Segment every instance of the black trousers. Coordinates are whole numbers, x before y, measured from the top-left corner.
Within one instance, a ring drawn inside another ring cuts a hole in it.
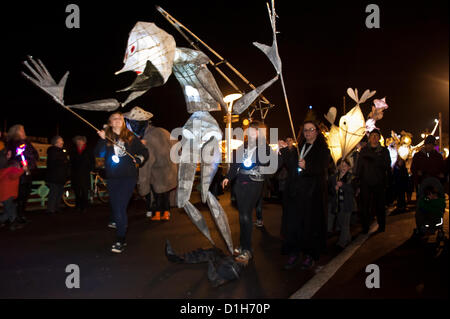
[[[162,193],[155,193],[153,187],[152,188],[152,194],[150,193],[145,196],[146,203],[146,207],[147,211],[154,211],[152,212],[160,211],[158,212],[170,211],[170,191]],[[152,201],[152,195],[153,193],[154,199],[153,204]]]
[[[83,210],[87,208],[89,203],[89,187],[88,185],[84,185],[74,184],[72,187],[75,193],[76,201],[76,209]]]
[[[381,185],[371,186],[363,184],[361,186],[360,198],[361,196],[361,218],[362,226],[364,231],[368,231],[372,217],[372,209],[375,209],[378,224],[380,229],[384,229],[385,227],[386,214],[385,213],[385,188]]]
[[[24,214],[29,196],[31,192],[32,186],[32,180],[26,177],[23,181],[21,177],[20,185],[19,183],[19,188],[17,200],[17,212],[18,216],[20,216]]]
[[[252,251],[252,247],[251,242],[253,226],[253,210],[261,196],[263,187],[263,182],[245,181],[237,180],[235,186],[235,191],[237,204],[239,213],[240,231],[240,246],[243,250],[247,250]]]
[[[62,196],[64,191],[64,184],[51,183],[47,183],[50,190],[48,195],[48,199],[47,208],[49,212],[56,212],[60,209],[60,205],[62,200]]]

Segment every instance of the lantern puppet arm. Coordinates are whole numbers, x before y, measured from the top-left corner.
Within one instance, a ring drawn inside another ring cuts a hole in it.
[[[205,64],[209,61],[208,57],[203,53],[199,51],[186,48],[176,48],[175,57],[173,67],[173,73],[181,86],[183,90],[188,112],[193,113],[197,111],[217,111],[221,109],[220,105],[226,109],[226,104],[223,100],[223,96],[212,74],[207,68]]]
[[[236,114],[240,114],[246,110],[261,93],[279,79],[279,75],[276,75],[275,77],[264,84],[247,93],[242,97],[235,102],[233,108],[233,113]]]
[[[27,67],[34,77],[22,72],[22,75],[51,96],[59,103],[64,104],[64,91],[69,72],[67,71],[58,84],[55,81],[43,63],[38,58],[36,62],[31,56],[27,56],[32,65],[29,64],[27,60],[22,63]],[[87,110],[102,111],[112,111],[117,109],[121,104],[115,99],[104,99],[86,103],[71,105],[67,107]]]
[[[33,66],[31,66],[26,60],[22,63],[27,67],[34,77],[30,76],[23,72],[21,72],[23,76],[50,95],[56,100],[64,104],[64,90],[69,73],[68,70],[63,76],[58,84],[55,81],[43,63],[37,58],[37,62],[31,57],[33,56],[28,56],[28,60],[29,59]]]

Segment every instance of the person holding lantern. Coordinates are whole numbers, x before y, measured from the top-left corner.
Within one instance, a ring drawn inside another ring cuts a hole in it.
[[[24,170],[24,174],[21,175],[19,183],[19,189],[17,199],[17,222],[26,224],[27,220],[24,215],[28,198],[31,192],[32,182],[32,170],[37,169],[37,162],[39,158],[39,154],[28,139],[23,125],[17,124],[11,127],[8,131],[7,150],[11,152],[12,159],[20,164],[20,167]]]
[[[105,169],[112,216],[117,228],[117,241],[112,245],[111,252],[120,253],[124,250],[126,244],[125,238],[127,229],[127,207],[132,195],[137,182],[138,171],[137,166],[142,165],[147,159],[149,155],[148,150],[144,145],[131,131],[127,129],[123,115],[119,112],[113,112],[109,118],[109,124],[105,130],[97,131],[100,138],[95,150],[96,156],[105,158]]]

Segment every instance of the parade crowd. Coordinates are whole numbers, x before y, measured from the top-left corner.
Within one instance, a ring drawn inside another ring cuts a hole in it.
[[[278,142],[278,171],[270,175],[259,174],[258,169],[268,163],[262,163],[258,156],[258,147],[249,150],[249,141],[266,138],[258,134],[258,129],[264,126],[257,121],[250,123],[248,138],[244,143],[244,155],[251,159],[252,165],[245,167],[243,158],[236,158],[238,151],[233,152],[234,159],[226,175],[219,168],[209,190],[218,198],[226,187],[230,186],[232,201],[236,203],[239,212],[240,242],[234,252],[237,262],[246,263],[253,258],[252,239],[253,226],[263,227],[263,198],[267,197],[267,190],[275,192],[282,206],[280,235],[282,240],[281,254],[286,256],[285,270],[292,269],[298,265],[303,269],[312,269],[327,248],[327,239],[334,235],[338,236],[337,249],[345,249],[352,241],[351,225],[360,223],[363,234],[367,234],[375,218],[378,225],[377,232],[387,232],[386,215],[387,207],[396,202],[396,212],[404,212],[411,201],[411,193],[416,192],[416,227],[413,236],[422,236],[424,222],[430,214],[443,214],[445,207],[445,196],[441,188],[448,180],[448,161],[435,149],[436,139],[430,135],[425,139],[424,147],[414,155],[409,173],[404,159],[399,158],[392,164],[388,149],[380,144],[381,132],[375,128],[362,139],[351,155],[334,163],[324,136],[314,121],[303,122],[303,133],[296,146],[292,137]],[[75,209],[82,213],[86,212],[89,204],[90,174],[95,168],[95,157],[105,158],[105,169],[111,212],[108,226],[116,229],[116,238],[110,250],[119,254],[126,248],[127,216],[127,207],[140,177],[140,169],[148,162],[155,161],[152,151],[144,136],[144,131],[129,125],[133,121],[126,122],[123,114],[117,112],[110,115],[107,128],[98,132],[99,139],[95,147],[87,147],[86,136],[73,137],[73,147],[66,151],[62,136],[54,136],[47,151],[46,183],[49,189],[47,208],[49,214],[59,213],[65,183],[69,178],[76,197]],[[24,214],[31,190],[33,177],[31,173],[37,167],[38,153],[29,140],[22,125],[13,125],[0,142],[0,198],[3,208],[0,214],[0,223],[3,228],[15,231],[27,225]],[[170,219],[169,192],[175,188],[176,174],[165,188],[147,183],[140,195],[146,200],[146,216],[156,221]],[[266,153],[274,152],[265,141]],[[169,178],[169,172],[157,179]],[[256,221],[253,216],[254,209],[256,213]]]

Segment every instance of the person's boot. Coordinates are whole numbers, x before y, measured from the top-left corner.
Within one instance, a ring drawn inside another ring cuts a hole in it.
[[[170,218],[170,212],[168,211],[164,211],[163,216],[162,215],[161,220],[164,220],[168,221]]]
[[[301,266],[301,269],[304,270],[308,270],[314,267],[315,263],[313,258],[311,256],[307,255]]]
[[[300,256],[296,254],[297,255],[290,255],[288,259],[286,264],[283,267],[283,269],[288,270],[290,270],[294,268],[299,264],[300,260]]]
[[[161,220],[161,216],[159,215],[161,215],[160,211],[157,211],[151,219],[153,221],[159,221]]]

